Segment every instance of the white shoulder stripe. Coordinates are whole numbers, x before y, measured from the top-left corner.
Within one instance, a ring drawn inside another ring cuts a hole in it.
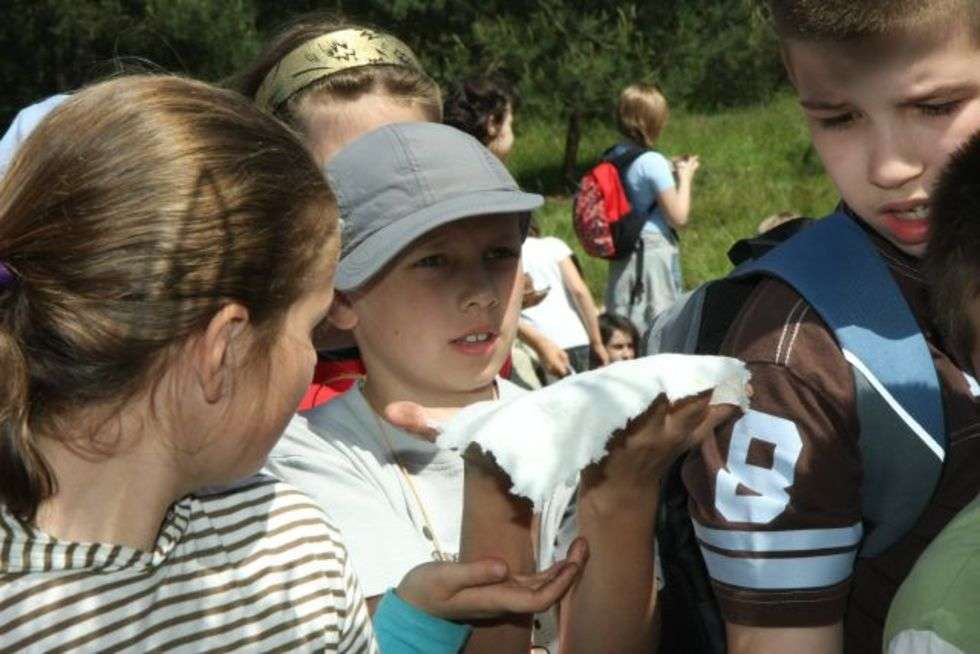
[[[805,305],[796,320],[792,335],[785,351],[782,362],[784,366],[789,364],[793,348],[799,335],[802,323],[809,310],[809,305]]]
[[[705,548],[701,548],[710,575],[714,580],[737,587],[755,590],[795,590],[820,588],[836,585],[846,580],[851,574],[856,556],[856,550],[839,554],[823,556],[779,558],[741,558],[722,555]]]
[[[790,329],[794,323],[796,312],[801,308],[806,306],[804,300],[800,299],[791,309],[786,318],[775,355],[775,362],[778,363],[781,358],[784,345]]]
[[[854,353],[842,348],[843,357],[861,373],[894,411],[938,458],[942,462],[945,458],[945,453],[942,448],[932,436],[905,410],[870,370]]]
[[[970,394],[974,398],[980,398],[980,384],[974,376],[964,371],[962,371],[965,378],[967,382]]]
[[[835,549],[853,547],[860,543],[863,533],[862,523],[858,522],[849,527],[824,529],[763,531],[720,530],[704,526],[693,520],[696,535],[701,542],[719,549],[743,552],[778,552]]]

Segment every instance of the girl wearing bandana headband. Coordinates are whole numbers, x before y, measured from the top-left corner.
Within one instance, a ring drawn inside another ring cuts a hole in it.
[[[316,13],[300,17],[273,36],[255,62],[231,80],[231,86],[300,132],[319,163],[323,164],[349,142],[362,134],[389,123],[425,121],[440,122],[442,118],[442,101],[439,87],[423,70],[417,58],[410,48],[393,35],[349,22],[330,14]]]
[[[442,122],[442,98],[439,87],[424,71],[414,53],[400,40],[389,34],[350,22],[331,13],[320,12],[299,16],[272,37],[255,61],[231,79],[229,85],[299,132],[319,164],[324,165],[349,142],[378,127],[395,122]],[[322,328],[315,336],[319,357],[313,380],[299,408],[310,409],[349,389],[365,372],[357,350],[348,334]]]

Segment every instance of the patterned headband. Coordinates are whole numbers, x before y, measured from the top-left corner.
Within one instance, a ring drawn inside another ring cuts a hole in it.
[[[318,80],[343,70],[375,64],[392,64],[423,72],[421,65],[409,47],[397,38],[387,34],[359,28],[335,31],[308,41],[285,56],[266,76],[256,94],[255,103],[271,113],[296,92]]]
[[[14,278],[14,274],[8,266],[1,261],[0,262],[0,290],[3,290],[7,287],[13,284]]]

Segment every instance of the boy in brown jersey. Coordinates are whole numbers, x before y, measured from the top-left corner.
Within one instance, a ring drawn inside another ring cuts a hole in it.
[[[952,349],[934,330],[928,290],[919,265],[929,239],[932,186],[948,157],[980,127],[980,9],[973,0],[770,0],[787,70],[800,99],[816,149],[842,197],[846,212],[865,230],[915,316],[934,362],[940,386],[948,440],[942,475],[927,508],[903,537],[877,557],[857,557],[866,526],[862,520],[862,465],[854,377],[833,334],[799,293],[775,278],[759,282],[728,333],[721,353],[745,359],[753,373],[752,411],[724,425],[685,466],[684,477],[692,498],[692,515],[727,628],[730,652],[880,652],[883,625],[891,599],[922,551],[956,513],[974,499],[980,486],[980,439],[970,437],[980,428],[980,413],[967,375],[954,362]],[[862,280],[840,279],[841,288]]]

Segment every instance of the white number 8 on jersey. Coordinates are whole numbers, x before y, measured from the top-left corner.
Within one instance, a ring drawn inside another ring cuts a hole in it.
[[[727,469],[720,469],[716,475],[715,494],[716,508],[727,521],[757,524],[767,524],[780,515],[791,500],[788,491],[794,483],[795,468],[802,449],[802,440],[795,424],[788,420],[756,411],[750,410],[734,424],[727,460]],[[753,440],[766,449],[772,449],[772,467],[765,467],[747,462]],[[739,485],[749,490],[752,494],[737,494]]]

